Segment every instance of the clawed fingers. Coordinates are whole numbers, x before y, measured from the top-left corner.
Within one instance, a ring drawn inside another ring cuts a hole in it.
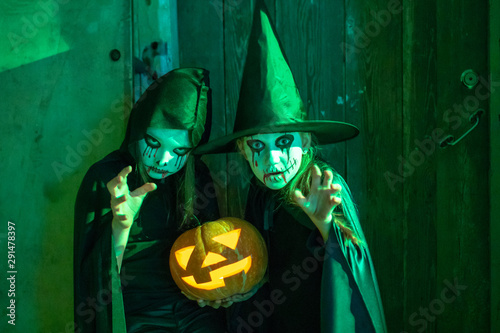
[[[226,301],[228,302],[224,302],[220,305],[222,305],[222,307],[227,308],[231,306],[232,304],[233,306],[233,301]]]
[[[300,190],[296,189],[294,192],[293,197],[294,201],[301,207],[309,207],[310,203],[308,202],[306,197],[304,197],[304,196]]]
[[[126,178],[131,171],[132,171],[132,167],[130,166],[128,166],[126,167],[120,171],[119,176],[124,177],[122,178]]]
[[[127,216],[122,214],[116,213],[114,216],[120,221],[125,221],[127,220]]]
[[[210,301],[199,299],[198,298],[197,302],[200,307],[204,307],[208,305],[209,306],[215,309],[217,309],[221,307],[221,306],[225,307],[225,304],[220,300]]]
[[[311,187],[312,189],[317,188],[321,185],[321,171],[319,167],[315,164],[313,167],[312,173]]]
[[[340,204],[342,200],[341,198],[341,194],[342,188],[340,184],[331,184],[332,195],[332,200],[335,205],[336,205]]]
[[[328,188],[331,186],[333,178],[333,174],[331,170],[326,170],[324,171],[324,175],[323,186],[324,186]]]
[[[126,196],[122,195],[123,196],[116,197],[112,197],[111,200],[111,206],[114,207],[115,207],[126,201]]]
[[[128,174],[132,171],[132,166],[128,166],[126,167],[120,171],[118,175],[107,183],[107,188],[110,193],[113,197],[118,197],[123,194],[122,192],[122,188],[127,185],[127,178]]]
[[[122,214],[120,207],[123,203],[127,200],[125,195],[121,195],[123,196],[116,197],[112,196],[111,199],[111,203],[110,201],[111,208],[115,217],[122,221],[126,220],[126,216]]]
[[[217,301],[213,301],[209,303],[210,306],[216,309],[218,309],[221,305],[222,304],[221,300],[215,300]]]
[[[137,196],[142,196],[152,191],[156,190],[157,187],[156,184],[152,183],[147,183],[143,185],[130,193],[130,195],[134,197]]]

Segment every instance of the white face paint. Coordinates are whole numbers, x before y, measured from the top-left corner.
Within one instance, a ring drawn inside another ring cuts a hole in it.
[[[189,138],[188,130],[154,128],[150,127],[146,130],[145,138],[139,141],[138,144],[142,159],[141,160],[148,175],[154,179],[163,179],[179,171],[185,164],[190,152],[193,148]]]
[[[269,188],[275,190],[283,188],[297,173],[301,163],[303,150],[302,149],[302,138],[298,132],[292,132],[288,133],[281,133],[259,134],[245,137],[243,147],[246,157],[255,176]]]

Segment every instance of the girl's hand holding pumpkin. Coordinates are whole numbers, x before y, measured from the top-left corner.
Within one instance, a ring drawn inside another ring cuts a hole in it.
[[[234,303],[245,301],[251,298],[265,282],[268,279],[264,278],[255,286],[248,292],[244,294],[236,294],[225,299],[212,301],[194,298],[190,296],[183,292],[182,292],[188,299],[192,300],[197,301],[200,307],[210,306],[216,309],[220,307],[228,308]]]
[[[209,306],[216,309],[220,308],[221,306],[225,308],[230,307],[233,303],[233,301],[231,301],[231,297],[221,300],[216,300],[212,301],[194,298],[186,293],[182,292],[187,298],[193,301],[197,301],[198,305],[201,307]]]
[[[312,176],[311,187],[309,193],[306,198],[301,191],[297,189],[294,194],[294,200],[309,217],[319,230],[325,242],[328,238],[332,222],[334,208],[341,203],[341,198],[335,195],[342,190],[341,185],[332,183],[333,177],[331,170],[326,170],[324,173],[324,178],[321,182],[321,171],[317,165],[314,165],[313,170],[311,170]]]

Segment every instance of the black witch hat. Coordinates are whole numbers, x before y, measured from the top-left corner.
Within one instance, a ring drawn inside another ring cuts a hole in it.
[[[307,120],[307,114],[292,74],[277,37],[276,33],[265,6],[261,1],[258,1],[254,12],[252,31],[249,39],[247,56],[243,74],[233,133],[211,141],[197,148],[194,153],[201,154],[231,152],[235,150],[235,140],[244,136],[267,133],[288,132],[310,132],[314,134],[319,144],[327,144],[339,142],[355,137],[359,132],[356,127],[348,123],[333,121],[317,121]]]

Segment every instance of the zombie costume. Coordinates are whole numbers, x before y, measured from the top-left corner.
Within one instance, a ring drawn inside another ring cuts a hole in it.
[[[341,197],[342,205],[335,208],[340,210],[352,232],[359,241],[359,245],[352,244],[351,239],[346,240],[344,232],[337,223],[332,221],[326,243],[309,216],[300,208],[286,203],[281,192],[287,188],[303,190],[308,186],[298,184],[291,188],[294,178],[305,176],[307,168],[318,161],[309,146],[307,135],[311,135],[317,144],[329,144],[346,140],[356,136],[360,131],[351,124],[327,120],[315,121],[307,119],[306,111],[263,1],[257,0],[252,29],[248,44],[248,49],[233,132],[197,148],[199,154],[233,152],[237,144],[244,154],[255,176],[250,187],[245,218],[256,226],[262,233],[267,242],[269,255],[268,280],[253,297],[243,302],[233,304],[229,311],[231,332],[387,332],[376,278],[370,256],[347,185],[337,173],[333,173],[335,182],[342,185]]]
[[[184,210],[184,192],[180,190],[186,181],[185,168],[170,176],[167,167],[154,171],[146,164],[158,148],[142,144],[148,127],[187,130],[194,146],[202,139],[209,100],[208,73],[201,69],[179,69],[166,74],[150,87],[132,110],[125,139],[120,149],[110,154],[89,169],[79,189],[75,209],[74,254],[74,304],[76,332],[220,332],[224,330],[223,312],[208,307],[202,308],[182,295],[171,277],[168,262],[170,248],[175,240],[181,233],[179,226]],[[132,225],[120,272],[118,270],[112,234],[112,224],[113,214],[110,208],[110,193],[105,185],[129,164],[135,168],[128,176],[127,182],[131,190],[139,187],[144,183],[136,166],[144,161],[147,174],[158,175],[162,179],[154,180],[158,188],[147,195]],[[198,159],[193,163],[196,174],[195,186],[199,201],[194,199],[194,212],[200,221],[210,221],[218,218],[217,203],[213,197],[203,196],[206,186],[212,184],[207,167]],[[188,157],[180,151],[172,167],[178,170]]]

